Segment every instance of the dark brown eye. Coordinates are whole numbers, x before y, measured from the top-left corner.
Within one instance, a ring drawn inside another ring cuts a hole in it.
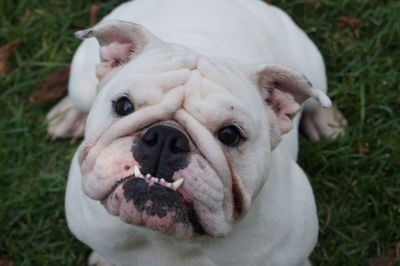
[[[241,135],[239,129],[235,126],[232,125],[225,127],[218,131],[218,139],[224,144],[231,147],[236,146],[239,142],[241,138]]]
[[[114,112],[120,116],[125,116],[133,112],[134,111],[134,107],[130,100],[126,97],[121,97],[115,102],[114,103]]]

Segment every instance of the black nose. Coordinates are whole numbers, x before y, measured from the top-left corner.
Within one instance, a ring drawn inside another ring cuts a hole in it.
[[[188,138],[179,130],[169,126],[162,125],[158,125],[151,128],[144,134],[139,142],[134,146],[132,150],[134,158],[138,161],[141,166],[141,171],[144,175],[148,173],[158,178],[163,178],[171,183],[174,172],[187,167],[190,149]]]
[[[189,143],[187,137],[182,133],[178,130],[172,127],[162,125],[158,125],[153,127],[146,132],[142,137],[142,141],[151,149],[160,150],[161,152],[164,148],[166,153],[170,154],[185,153],[190,151]]]

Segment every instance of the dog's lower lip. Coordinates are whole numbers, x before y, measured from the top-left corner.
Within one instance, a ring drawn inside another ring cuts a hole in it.
[[[127,176],[119,180],[114,184],[110,190],[110,192],[105,195],[100,201],[102,203],[104,203],[107,199],[115,190],[118,186],[119,185],[131,179],[136,178],[134,175],[129,175],[131,176]]]
[[[165,186],[164,182],[167,183],[165,180],[158,179],[157,182],[152,181],[151,178],[155,178],[150,176],[142,175],[142,177],[134,175],[127,176],[117,181],[112,187],[109,192],[104,198],[100,200],[101,204],[105,206],[110,212],[112,215],[119,216],[120,207],[118,202],[121,202],[122,198],[117,197],[116,191],[119,186],[123,185],[131,180],[140,179],[145,181],[148,185],[153,186],[161,186],[165,189],[169,189],[169,190],[179,194],[183,197],[184,204],[192,204],[191,200],[187,198],[182,194],[182,190],[178,191],[170,187]],[[194,217],[190,218],[190,223],[193,225],[194,233],[200,236],[204,236],[208,234],[206,232],[199,221],[197,217],[198,217],[195,209],[193,209],[193,213]],[[178,181],[179,186],[184,182],[184,178],[180,178],[173,183],[168,183],[172,185]],[[111,209],[107,208],[111,207]]]
[[[174,191],[177,191],[179,187],[183,184],[184,180],[185,179],[181,178],[172,183],[167,182],[163,179],[159,179],[154,177],[151,177],[148,173],[145,177],[140,173],[136,172],[137,167],[135,167],[135,174],[122,178],[115,183],[110,190],[110,191],[104,198],[99,201],[104,202],[113,193],[118,186],[119,185],[131,179],[136,178],[140,178],[146,180],[146,183],[150,181],[154,184],[158,184],[170,189]]]

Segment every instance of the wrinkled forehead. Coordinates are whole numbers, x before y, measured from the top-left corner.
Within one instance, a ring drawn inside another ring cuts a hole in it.
[[[173,94],[173,102],[168,104],[178,109],[183,108],[203,124],[220,125],[230,119],[236,119],[250,123],[257,119],[258,114],[252,106],[259,104],[262,109],[259,95],[255,87],[240,69],[234,63],[221,60],[213,61],[203,56],[198,55],[186,48],[177,46],[154,50],[139,56],[122,68],[104,87],[105,98],[114,99],[120,95],[126,95],[132,99],[136,108],[158,104],[169,94]],[[173,112],[178,110],[167,110]]]
[[[196,69],[192,71],[185,85],[185,96],[183,104],[184,109],[187,111],[201,123],[208,125],[209,128],[215,130],[219,127],[235,124],[243,128],[249,128],[254,126],[254,122],[257,121],[257,113],[253,112],[254,108],[250,108],[252,102],[257,104],[257,92],[254,86],[244,76],[240,71],[233,66],[222,62],[217,65],[205,58],[201,58]]]

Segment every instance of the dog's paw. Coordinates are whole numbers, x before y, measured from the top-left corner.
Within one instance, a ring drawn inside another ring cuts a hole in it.
[[[90,254],[90,255],[88,259],[88,266],[113,266],[113,264],[109,263],[103,256],[98,253],[94,251]]]
[[[74,105],[71,100],[67,95],[57,105],[53,107],[47,115],[46,120],[48,123],[48,134],[52,139],[61,138],[71,138],[74,140],[82,136],[83,136],[86,118],[86,114],[80,113]]]
[[[301,128],[303,133],[310,139],[314,141],[318,141],[327,138],[334,139],[340,136],[344,135],[345,129],[347,125],[347,121],[342,114],[338,109],[334,107],[326,108],[319,107],[314,110],[303,113],[301,124]]]

